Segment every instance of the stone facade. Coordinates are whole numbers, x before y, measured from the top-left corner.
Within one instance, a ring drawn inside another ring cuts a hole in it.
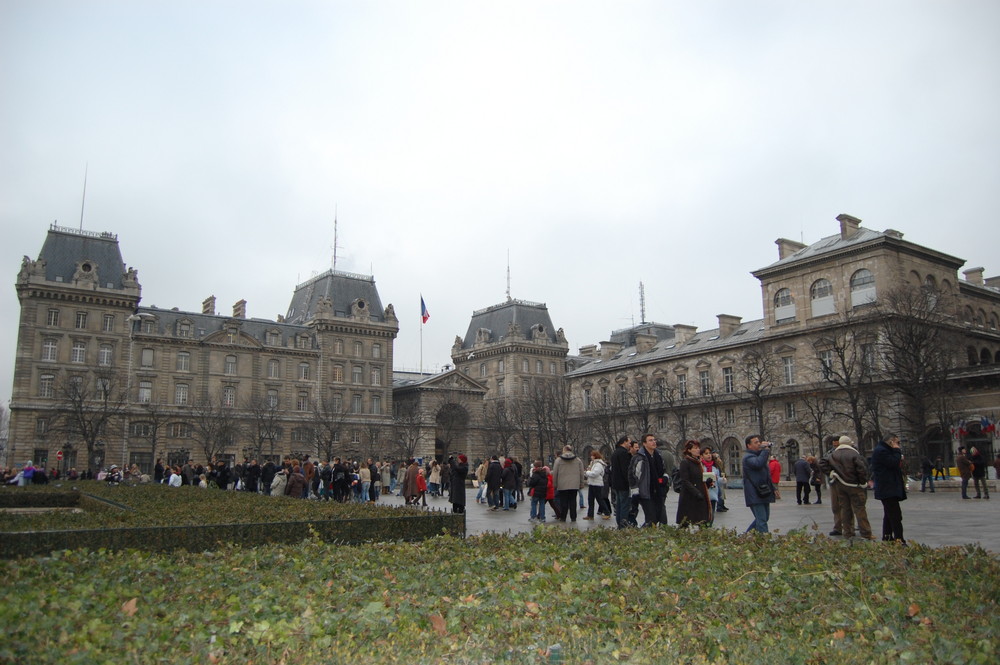
[[[382,308],[372,277],[329,271],[297,286],[288,315],[274,320],[246,319],[246,301],[235,302],[231,316],[215,313],[215,297],[205,299],[201,313],[139,306],[141,289],[134,269],[125,269],[115,236],[52,227],[36,262],[26,256],[16,282],[21,308],[11,416],[9,461],[53,465],[60,450],[65,468],[137,463],[147,473],[157,457],[176,463],[190,457],[202,463],[212,457],[233,461],[247,456],[279,458],[286,454],[318,454],[335,447],[338,454],[366,455],[386,447],[392,436],[392,381],[393,345],[399,326],[392,305]],[[73,418],[75,397],[83,397],[84,414]]]

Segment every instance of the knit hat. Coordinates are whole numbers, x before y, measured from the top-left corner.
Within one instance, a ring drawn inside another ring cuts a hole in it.
[[[853,446],[854,442],[848,435],[843,435],[839,437],[838,444],[843,445]]]

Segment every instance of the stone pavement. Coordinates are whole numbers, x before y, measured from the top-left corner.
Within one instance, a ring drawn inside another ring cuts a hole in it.
[[[943,488],[935,493],[922,493],[911,482],[911,490],[906,501],[902,502],[904,534],[908,541],[934,547],[976,544],[1000,556],[1000,495],[992,495],[991,500],[962,500],[959,492]],[[828,491],[823,491],[823,503],[818,505],[796,505],[793,482],[791,487],[782,483],[781,492],[783,498],[772,505],[770,524],[771,532],[786,533],[795,529],[813,529],[822,534],[828,534],[833,525],[833,517],[828,498]],[[485,532],[514,533],[530,532],[535,526],[528,522],[530,502],[519,503],[517,509],[506,512],[488,510],[486,504],[476,504],[474,500],[476,490],[469,488],[467,492],[466,535],[474,535]],[[728,489],[727,494],[728,512],[716,513],[715,528],[726,528],[742,533],[753,519],[750,510],[744,505],[742,489]],[[615,519],[587,521],[582,520],[585,510],[578,511],[578,522],[555,523],[550,513],[546,528],[574,528],[580,530],[615,527]],[[876,538],[881,538],[882,504],[869,492],[867,506],[868,516]],[[678,495],[671,491],[665,504],[670,524],[675,524]],[[445,498],[427,497],[429,509],[450,510],[451,506]],[[381,502],[401,505],[403,499],[393,496],[382,496]]]

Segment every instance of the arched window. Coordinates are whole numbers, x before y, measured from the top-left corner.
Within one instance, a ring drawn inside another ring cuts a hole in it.
[[[811,305],[811,313],[812,317],[824,316],[835,312],[832,282],[826,279],[820,279],[813,283],[810,289]]]
[[[980,354],[980,364],[985,365],[991,364],[992,355],[988,349],[984,348]]]
[[[971,346],[967,348],[967,352],[968,364],[971,366],[978,364],[979,357],[975,349]]]
[[[872,303],[876,300],[876,287],[874,277],[870,271],[866,269],[860,269],[853,274],[850,280],[852,304],[852,307],[857,307]]]
[[[776,323],[780,323],[794,321],[796,316],[794,300],[790,290],[786,288],[782,288],[776,292],[774,299],[775,313],[775,319]]]

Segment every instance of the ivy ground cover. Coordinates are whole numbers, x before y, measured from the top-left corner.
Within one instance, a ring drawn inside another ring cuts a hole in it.
[[[710,530],[692,532],[675,529],[572,531],[550,526],[514,537],[486,535],[465,539],[444,536],[415,544],[331,545],[308,539],[295,546],[229,547],[215,552],[162,555],[139,552],[63,551],[47,557],[0,562],[9,593],[0,608],[0,663],[222,663],[302,665],[320,663],[742,663],[996,663],[1000,562],[977,547],[931,549],[878,543],[843,543],[801,532],[775,538]]]

